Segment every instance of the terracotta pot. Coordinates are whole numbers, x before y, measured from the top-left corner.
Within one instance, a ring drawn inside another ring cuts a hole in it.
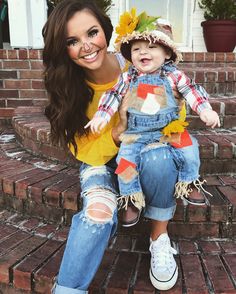
[[[232,52],[234,49],[236,45],[236,20],[210,20],[200,23],[203,28],[203,34],[206,47],[208,52]]]

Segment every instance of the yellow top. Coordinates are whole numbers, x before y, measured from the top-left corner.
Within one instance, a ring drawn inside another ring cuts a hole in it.
[[[119,122],[119,116],[118,112],[113,115],[110,121],[102,131],[100,134],[92,134],[91,132],[86,136],[78,137],[76,134],[75,139],[76,143],[78,152],[75,156],[75,151],[73,145],[69,143],[69,148],[72,153],[78,160],[93,166],[103,165],[113,158],[117,153],[119,149],[115,144],[113,140],[111,132],[113,127]],[[93,99],[89,106],[87,110],[87,115],[90,120],[97,110],[100,97],[101,97],[104,92],[110,89],[117,83],[117,79],[109,83],[101,85],[95,84],[87,81],[87,84],[94,90],[94,94]],[[129,67],[127,62],[122,70],[125,71]]]

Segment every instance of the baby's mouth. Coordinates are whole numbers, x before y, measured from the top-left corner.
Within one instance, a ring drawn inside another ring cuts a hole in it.
[[[142,64],[146,64],[150,62],[150,59],[146,58],[142,58],[141,61]]]

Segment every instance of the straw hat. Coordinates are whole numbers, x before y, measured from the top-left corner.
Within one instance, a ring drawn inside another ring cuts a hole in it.
[[[116,44],[116,48],[127,60],[131,61],[131,44],[133,40],[147,40],[153,43],[158,43],[170,49],[172,53],[171,59],[176,64],[182,60],[182,54],[178,50],[174,41],[173,42],[173,38],[171,26],[169,22],[163,19],[156,17],[146,16],[148,15],[144,12],[138,16],[136,16],[136,12],[134,8],[130,12],[126,12],[120,16],[120,21],[116,29],[117,37],[115,42]]]

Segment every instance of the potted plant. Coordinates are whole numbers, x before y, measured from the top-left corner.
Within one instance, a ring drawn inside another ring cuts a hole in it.
[[[200,24],[203,28],[203,34],[206,47],[208,52],[232,52],[236,45],[236,0],[202,0],[198,2],[200,8],[204,10],[204,18],[207,19]]]

